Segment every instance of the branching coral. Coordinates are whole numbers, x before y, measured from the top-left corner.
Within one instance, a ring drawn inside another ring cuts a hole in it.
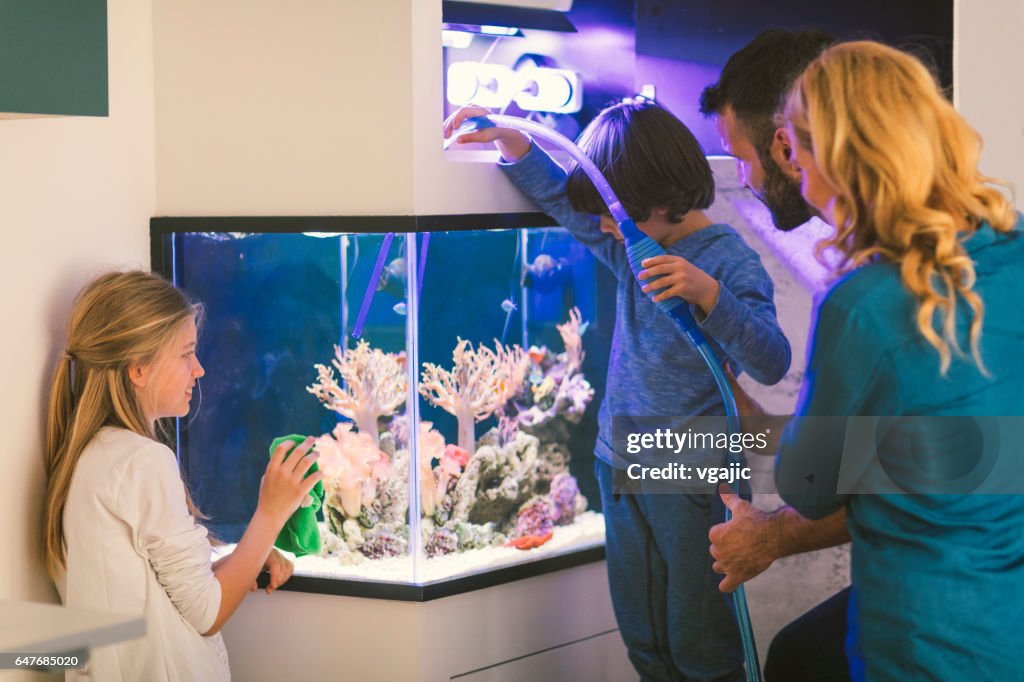
[[[458,446],[471,454],[475,449],[475,423],[487,418],[496,411],[502,412],[506,404],[522,390],[531,361],[529,356],[519,345],[505,346],[495,339],[495,351],[482,344],[475,350],[469,341],[459,338],[453,353],[453,367],[450,371],[430,363],[424,363],[419,391],[428,401],[454,415],[458,422]]]
[[[431,403],[454,415],[458,422],[458,446],[470,452],[475,451],[475,423],[489,417],[496,408],[500,390],[501,377],[499,356],[484,345],[475,350],[469,341],[459,338],[453,353],[453,367],[451,371],[430,363],[424,363],[419,392]]]
[[[505,346],[495,339],[496,355],[498,359],[499,386],[495,409],[500,413],[504,414],[507,403],[520,393],[526,380],[532,361],[528,353],[520,345]]]
[[[328,408],[354,421],[360,433],[368,434],[375,444],[379,443],[378,418],[391,414],[406,401],[406,374],[404,354],[386,353],[378,349],[372,349],[365,340],[361,340],[355,348],[343,351],[335,344],[335,357],[331,364],[340,374],[341,384],[336,380],[333,369],[320,364],[315,365],[318,375],[318,381],[306,389],[315,396]]]
[[[534,366],[531,376],[529,399],[532,404],[520,405],[517,419],[521,427],[532,433],[561,417],[571,423],[577,423],[582,417],[587,405],[593,397],[593,389],[580,371],[585,354],[582,349],[582,335],[586,325],[582,320],[578,308],[574,307],[570,312],[568,321],[557,326],[566,350],[557,356],[545,347],[530,347],[529,356]]]
[[[581,329],[582,319],[578,307],[573,307],[570,311],[568,321],[556,327],[562,338],[566,354],[566,375],[570,375],[581,368],[585,353],[582,349],[582,334]]]

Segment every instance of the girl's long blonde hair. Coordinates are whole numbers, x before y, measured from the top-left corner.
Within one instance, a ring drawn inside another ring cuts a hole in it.
[[[55,579],[65,564],[63,516],[74,471],[84,449],[103,426],[116,426],[155,439],[154,426],[144,415],[128,375],[129,367],[151,362],[185,322],[202,317],[202,308],[190,302],[180,290],[158,276],[140,271],[107,273],[95,279],[83,289],[73,305],[65,349],[57,363],[50,391],[46,433],[45,458],[47,489],[44,525],[44,559],[48,573]],[[189,507],[196,513],[189,497]]]
[[[1016,220],[1011,203],[977,170],[982,138],[953,108],[926,67],[911,55],[875,42],[861,41],[832,46],[811,63],[795,84],[786,104],[785,117],[794,131],[797,144],[812,152],[820,173],[838,189],[832,215],[837,233],[819,245],[819,252],[832,246],[842,254],[841,271],[879,258],[899,265],[902,282],[919,301],[916,324],[927,342],[939,352],[941,373],[948,371],[952,352],[962,355],[956,336],[957,299],[967,302],[972,312],[969,338],[972,355],[983,373],[985,369],[979,351],[984,304],[973,288],[976,278],[974,265],[961,243],[985,222],[1001,233],[1012,230]],[[934,328],[935,311],[940,312],[941,337]]]

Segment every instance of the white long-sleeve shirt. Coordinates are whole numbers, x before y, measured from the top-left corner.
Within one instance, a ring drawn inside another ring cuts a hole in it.
[[[211,550],[206,531],[188,511],[184,488],[173,453],[164,445],[124,429],[104,427],[86,447],[75,470],[63,518],[66,549],[66,573],[57,584],[62,599],[67,606],[100,611],[145,615],[147,632],[144,638],[92,650],[86,680],[123,682],[221,681],[231,679],[222,636],[204,637],[216,619],[221,599],[221,588],[211,569]],[[82,679],[77,672],[70,671],[67,679]]]

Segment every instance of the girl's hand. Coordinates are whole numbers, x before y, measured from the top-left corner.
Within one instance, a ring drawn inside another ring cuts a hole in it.
[[[270,580],[265,590],[268,595],[285,583],[292,575],[294,568],[293,563],[279,552],[276,548],[272,548],[262,570],[270,573]],[[258,588],[257,583],[253,582],[251,589],[254,593]]]
[[[644,293],[659,291],[651,300],[658,302],[673,297],[679,297],[701,308],[706,316],[710,313],[716,305],[720,289],[719,282],[703,271],[682,257],[669,255],[661,255],[643,260],[641,264],[644,269],[637,277],[643,281],[659,276],[657,280],[642,287]]]
[[[308,471],[318,458],[318,452],[310,452],[315,439],[307,438],[296,447],[292,441],[284,441],[274,450],[261,483],[257,512],[261,511],[282,526],[299,506],[322,476],[322,472],[318,471],[306,476]]]
[[[531,142],[523,133],[507,128],[492,127],[460,135],[456,139],[456,143],[468,143],[472,142],[487,143],[493,142],[505,161],[515,163],[527,154],[530,148]],[[492,113],[481,107],[473,105],[468,105],[459,109],[444,122],[443,129],[444,138],[448,139],[461,125],[468,118],[486,115]]]

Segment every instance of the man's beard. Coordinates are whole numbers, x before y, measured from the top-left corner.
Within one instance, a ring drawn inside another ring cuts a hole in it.
[[[762,162],[765,175],[763,193],[754,195],[769,209],[775,227],[781,231],[790,231],[807,222],[810,218],[818,215],[817,211],[806,202],[800,193],[800,183],[785,175],[776,163],[769,158]]]

